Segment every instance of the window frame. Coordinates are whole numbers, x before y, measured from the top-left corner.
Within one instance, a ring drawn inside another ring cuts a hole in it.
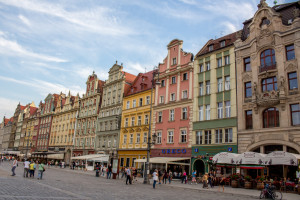
[[[223,102],[217,102],[217,119],[222,119],[223,117]]]
[[[222,78],[217,78],[218,92],[223,92],[223,78],[221,77]]]
[[[170,121],[175,121],[175,109],[170,109]]]
[[[188,73],[186,72],[187,73],[183,73],[183,76],[182,81],[184,81],[188,80]]]
[[[249,98],[252,97],[252,83],[250,80],[249,82],[245,82],[244,85],[244,92],[245,92],[244,96],[245,98]],[[249,96],[247,92],[247,91],[250,91],[249,93],[251,94]],[[251,86],[248,85],[249,83],[250,85]]]
[[[280,127],[280,123],[279,110],[277,107],[272,107],[265,109],[262,113],[263,117],[262,115],[263,124],[263,128],[269,128]],[[273,116],[274,120],[274,125],[272,126],[270,126],[270,122]],[[274,109],[274,111],[270,110],[273,109]],[[266,119],[266,124],[265,122]]]
[[[171,79],[171,84],[176,84],[176,76],[172,76]]]
[[[195,140],[197,145],[203,144],[203,132],[201,129],[200,131],[196,131],[196,140]]]
[[[215,129],[215,144],[222,144],[223,142],[223,134],[222,129]]]
[[[182,108],[182,120],[184,120],[188,119],[188,115],[187,117],[188,113],[188,111],[187,107],[183,107],[185,108]]]
[[[156,136],[157,134],[157,139],[156,143],[159,144],[163,143],[162,142],[162,132],[161,131],[157,132]]]
[[[204,84],[205,83],[201,82],[199,84],[199,96],[203,96],[204,94]]]
[[[285,46],[286,56],[286,61],[293,60],[296,58],[295,55],[295,51],[294,44],[289,45]],[[288,54],[289,52],[293,52],[293,58],[289,58],[291,59],[287,58],[289,57]],[[289,46],[290,48],[292,45],[293,48],[288,50]]]
[[[204,133],[204,138],[205,136],[204,140],[204,144],[211,144],[212,134],[211,135],[211,130],[205,130]]]
[[[251,71],[251,58],[249,57],[247,57],[243,59],[244,61],[244,71],[246,72]]]
[[[204,107],[205,106],[201,105],[199,107],[199,114],[198,118],[199,116],[199,121],[203,121],[204,119],[204,109],[203,111]]]
[[[172,130],[170,131],[168,131],[168,136],[167,143],[171,144],[174,143],[174,131]],[[173,134],[170,134],[171,133]],[[172,140],[171,141],[171,139],[172,139]]]
[[[227,143],[232,143],[233,141],[233,129],[231,128],[226,128],[225,131],[225,136],[224,140],[225,138],[224,142]]]
[[[300,107],[299,103],[295,103],[297,104],[290,104],[290,110],[291,120],[291,124],[292,126],[296,126],[300,125],[300,117],[299,117],[298,121],[299,119],[299,121],[296,125],[294,122],[293,117],[293,113],[299,113],[300,115]],[[293,112],[292,107],[293,106],[295,106],[293,105],[298,105],[298,110],[294,110]]]
[[[160,112],[159,110],[158,115],[158,123],[162,123],[162,115],[163,115],[161,110]]]
[[[278,88],[277,82],[277,78],[278,77],[275,76],[271,77],[265,78],[261,80],[261,91],[264,92],[275,90],[275,92]],[[273,88],[272,90],[268,90],[268,86],[270,85],[274,86],[271,88]],[[268,79],[269,81],[271,78],[272,82],[270,83],[268,83]]]
[[[253,128],[253,111],[251,110],[245,110],[245,129],[248,130],[254,129]]]
[[[297,76],[297,72],[296,71],[294,72],[290,72],[286,75],[288,75],[288,80],[289,90],[299,89],[298,88],[298,83]],[[297,82],[296,87],[291,88],[291,82],[294,80],[296,80],[296,84]],[[293,75],[291,74],[296,74],[296,76],[291,78],[290,79],[290,75]]]
[[[186,143],[187,141],[187,132],[184,128],[184,130],[180,130],[180,142],[182,143]]]

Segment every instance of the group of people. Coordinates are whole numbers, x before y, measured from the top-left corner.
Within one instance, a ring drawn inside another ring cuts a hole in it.
[[[32,160],[31,161],[25,160],[23,164],[24,165],[24,169],[23,176],[25,178],[31,177],[29,178],[34,178],[35,172],[37,168],[38,171],[38,179],[42,179],[43,178],[43,174],[45,170],[45,166],[43,162],[36,161]],[[12,169],[12,175],[10,176],[14,176],[16,175],[15,170],[17,166],[18,168],[18,162],[16,158],[13,158]]]

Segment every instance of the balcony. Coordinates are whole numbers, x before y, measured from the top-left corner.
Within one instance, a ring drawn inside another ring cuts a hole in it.
[[[259,73],[267,71],[276,69],[276,62],[275,64],[269,63],[264,65],[259,66]]]
[[[257,95],[257,105],[262,106],[272,106],[276,105],[280,103],[279,95],[279,91],[271,90],[273,91],[267,91]]]

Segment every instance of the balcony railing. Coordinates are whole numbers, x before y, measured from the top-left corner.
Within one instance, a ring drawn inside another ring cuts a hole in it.
[[[268,64],[267,64],[259,66],[259,71],[260,73],[266,71],[276,69],[276,63],[272,64],[270,63]]]

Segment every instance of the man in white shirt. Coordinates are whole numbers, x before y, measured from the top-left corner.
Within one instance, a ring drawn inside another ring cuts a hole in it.
[[[30,163],[28,160],[25,160],[24,165],[24,176],[23,174],[24,178],[26,174],[26,178],[28,178],[29,167]]]
[[[157,170],[155,169],[153,173],[153,189],[155,189],[155,186],[158,179]]]
[[[12,175],[10,176],[15,176],[16,174],[15,175],[15,170],[17,166],[18,163],[16,159],[14,159],[12,167]]]

